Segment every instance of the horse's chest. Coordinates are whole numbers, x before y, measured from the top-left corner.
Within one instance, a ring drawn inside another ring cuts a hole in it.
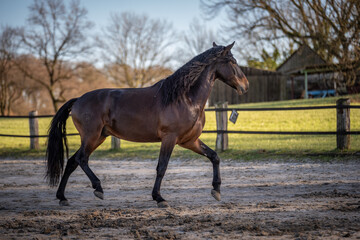
[[[202,112],[198,109],[194,109],[194,110],[183,113],[183,115],[179,117],[181,119],[180,123],[182,123],[187,126],[183,128],[187,130],[188,131],[193,130],[197,130],[197,129],[202,127],[202,123],[204,122],[204,112]]]
[[[197,118],[192,121],[191,124],[188,125],[187,128],[184,128],[185,131],[182,132],[179,137],[179,143],[183,143],[191,141],[194,141],[201,135],[202,131],[205,121],[205,116],[202,114],[200,114]]]
[[[204,117],[204,112],[200,108],[196,107],[191,107],[184,105],[185,106],[180,106],[169,108],[162,112],[160,116],[160,130],[159,135],[160,137],[167,134],[173,134],[177,135],[180,142],[184,142],[187,139],[197,138],[201,133],[205,118]]]

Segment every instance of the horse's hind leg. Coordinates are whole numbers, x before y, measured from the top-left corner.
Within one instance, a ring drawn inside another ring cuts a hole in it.
[[[191,150],[199,154],[207,157],[211,162],[213,166],[213,180],[212,182],[213,188],[211,191],[211,195],[218,201],[222,200],[221,199],[220,190],[221,181],[219,163],[220,165],[220,159],[215,151],[210,148],[206,145],[199,139],[198,139],[194,142],[190,142],[183,144],[179,145],[183,147]]]
[[[91,138],[86,138],[88,139],[87,141],[83,141],[78,153],[75,159],[85,173],[91,181],[95,196],[101,199],[103,199],[103,190],[101,186],[101,182],[90,168],[88,164],[89,157],[92,152],[102,143],[103,143],[106,138],[106,136],[101,135],[94,141],[91,140]]]
[[[59,186],[57,191],[56,196],[60,201],[59,204],[62,206],[68,206],[69,204],[67,200],[64,195],[65,190],[67,182],[69,178],[69,177],[76,168],[77,168],[78,164],[75,160],[75,158],[78,152],[76,152],[67,162],[67,164]]]

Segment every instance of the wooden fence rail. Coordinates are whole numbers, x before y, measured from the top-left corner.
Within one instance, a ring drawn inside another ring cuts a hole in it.
[[[223,112],[227,118],[226,112],[231,111],[283,111],[306,110],[329,109],[337,109],[337,131],[323,131],[319,132],[311,131],[247,131],[231,131],[227,130],[227,122],[225,123],[221,120],[222,126],[219,121],[217,117],[217,131],[208,130],[204,130],[203,133],[217,133],[216,144],[216,149],[222,151],[226,150],[228,145],[227,140],[228,139],[227,134],[265,134],[288,135],[337,135],[337,148],[341,150],[346,149],[350,149],[350,135],[360,134],[360,131],[350,131],[350,109],[360,109],[360,106],[350,106],[350,101],[347,97],[347,99],[338,99],[335,106],[324,106],[302,107],[274,108],[230,108],[220,107],[217,105],[212,109],[207,109],[204,111],[208,111]]]
[[[215,111],[216,113],[217,130],[204,130],[203,133],[217,133],[216,142],[216,151],[225,151],[228,147],[228,134],[259,134],[294,135],[337,135],[337,149],[350,149],[350,135],[356,134],[360,134],[360,131],[350,131],[350,109],[360,109],[360,106],[350,106],[350,99],[339,99],[336,103],[336,105],[330,106],[299,107],[277,108],[227,108],[227,103],[217,104],[215,108],[204,109],[207,111]],[[319,132],[311,131],[236,131],[227,129],[227,111],[272,111],[307,110],[316,110],[318,109],[337,109],[337,131],[323,131]],[[37,115],[37,111],[31,111],[28,116],[1,116],[0,118],[29,118],[29,123],[30,135],[20,135],[0,134],[0,137],[11,137],[30,138],[30,149],[39,149],[39,137],[49,137],[46,135],[39,135],[38,118],[51,117],[53,115]],[[120,149],[120,139],[112,136],[111,143],[111,149]],[[69,136],[80,135],[77,133],[71,133],[66,135]]]

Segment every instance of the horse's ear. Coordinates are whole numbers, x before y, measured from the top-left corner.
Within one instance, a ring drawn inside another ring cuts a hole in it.
[[[218,46],[214,41],[213,43],[213,47],[217,47]]]
[[[235,40],[233,43],[225,47],[224,52],[223,50],[223,55],[227,54],[232,48],[234,46],[235,42]]]

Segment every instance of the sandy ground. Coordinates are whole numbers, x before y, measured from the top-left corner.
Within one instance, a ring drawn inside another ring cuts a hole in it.
[[[45,166],[43,161],[35,160],[0,160],[0,239],[87,239],[91,238],[102,239],[289,239],[360,239],[360,161],[356,159],[344,161],[321,162],[312,160],[276,161],[271,160],[246,162],[225,161],[221,162],[222,180],[222,202],[217,202],[210,195],[212,176],[212,168],[210,162],[203,160],[171,160],[162,187],[162,194],[172,207],[168,209],[158,209],[150,196],[155,176],[156,161],[134,159],[121,161],[109,160],[91,160],[89,164],[101,180],[105,195],[105,200],[98,199],[93,195],[89,180],[79,167],[70,178],[66,194],[71,206],[60,207],[55,197],[56,189],[48,187],[44,179]]]

